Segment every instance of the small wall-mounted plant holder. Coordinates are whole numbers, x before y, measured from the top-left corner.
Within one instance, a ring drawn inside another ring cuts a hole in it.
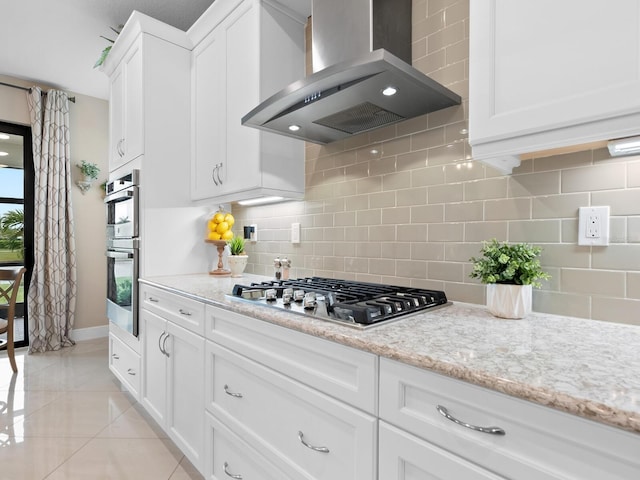
[[[93,183],[98,177],[100,170],[98,166],[94,163],[92,163],[82,160],[81,163],[77,165],[80,170],[83,177],[82,180],[75,181],[77,185],[81,191],[83,195],[90,189]]]

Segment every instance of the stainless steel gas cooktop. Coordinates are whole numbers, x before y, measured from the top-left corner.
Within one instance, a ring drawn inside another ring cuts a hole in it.
[[[240,299],[269,308],[280,309],[309,317],[337,322],[358,328],[364,328],[399,319],[403,316],[427,310],[450,305],[443,291],[325,278],[317,277],[308,277],[299,279],[268,281],[246,285],[236,284],[233,289],[232,297]]]

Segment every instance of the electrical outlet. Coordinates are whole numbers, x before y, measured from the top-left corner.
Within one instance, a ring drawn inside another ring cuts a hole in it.
[[[578,243],[580,245],[605,246],[609,244],[609,206],[600,206],[598,207],[580,207],[579,212]]]

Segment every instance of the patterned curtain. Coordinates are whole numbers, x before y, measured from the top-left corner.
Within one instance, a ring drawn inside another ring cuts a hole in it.
[[[74,230],[71,196],[71,177],[69,117],[69,101],[66,93],[50,89],[46,96],[46,104],[43,111],[41,89],[34,86],[27,95],[31,120],[33,144],[33,158],[35,174],[34,184],[34,263],[28,296],[29,340],[30,345],[29,352],[41,352],[60,349],[75,343],[69,338],[73,327],[76,302],[76,264]]]

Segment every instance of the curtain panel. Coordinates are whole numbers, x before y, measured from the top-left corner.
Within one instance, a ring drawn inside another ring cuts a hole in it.
[[[46,103],[43,109],[43,99],[40,88],[34,86],[27,95],[31,121],[33,144],[33,158],[35,174],[34,183],[34,263],[27,303],[29,319],[29,353],[60,349],[74,344],[70,337],[74,322],[76,302],[76,257],[71,192],[71,176],[69,114],[69,100],[66,93],[50,89],[46,96]]]

